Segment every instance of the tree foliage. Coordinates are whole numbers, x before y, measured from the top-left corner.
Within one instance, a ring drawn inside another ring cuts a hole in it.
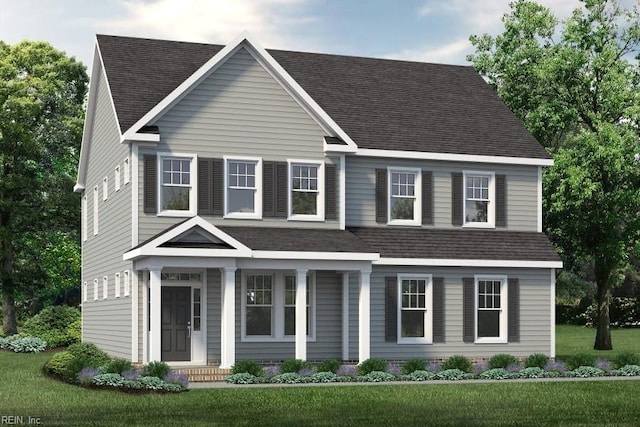
[[[640,200],[640,164],[637,160],[640,101],[640,74],[636,63],[630,60],[640,45],[640,20],[637,9],[629,10],[622,8],[617,1],[585,0],[561,26],[550,10],[530,0],[519,0],[511,4],[511,11],[503,17],[505,32],[495,37],[487,35],[470,37],[477,51],[468,58],[531,132],[554,156],[554,166],[547,170],[544,177],[545,191],[544,197],[546,230],[558,248],[566,267],[577,273],[584,269],[585,263],[591,265],[597,286],[598,320],[595,349],[611,349],[608,306],[612,287],[621,282],[620,273],[627,263],[629,254],[638,247]]]
[[[77,237],[79,201],[72,191],[82,132],[83,106],[88,80],[84,66],[46,43],[25,41],[12,46],[0,41],[0,288],[3,298],[3,328],[6,333],[15,333],[15,297],[23,287],[31,285],[38,272],[38,264],[34,265],[33,260],[41,260],[43,250],[40,232],[62,232]]]

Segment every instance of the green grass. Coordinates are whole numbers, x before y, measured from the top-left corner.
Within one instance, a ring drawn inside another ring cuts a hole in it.
[[[580,326],[568,325],[556,325],[556,357],[562,359],[574,354],[581,353],[593,354],[599,357],[610,359],[623,351],[629,351],[640,354],[640,328],[622,329],[611,329],[613,349],[609,351],[595,350],[593,348],[596,332],[595,328],[588,328]]]
[[[438,385],[428,384],[365,386],[249,388],[194,390],[179,394],[165,394],[129,395],[113,391],[89,390],[55,381],[43,375],[40,368],[52,354],[17,354],[0,351],[0,415],[38,416],[44,425],[152,425],[156,426],[195,425],[489,425],[598,425],[614,423],[619,426],[637,425],[640,415],[637,397],[640,381],[518,383]]]

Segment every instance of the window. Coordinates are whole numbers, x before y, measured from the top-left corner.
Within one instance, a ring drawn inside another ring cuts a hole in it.
[[[261,180],[262,172],[259,159],[226,159],[226,215],[241,218],[259,218],[262,214],[259,186]]]
[[[493,227],[495,223],[495,203],[491,203],[494,199],[494,175],[485,173],[464,172],[464,223],[466,226],[481,227]]]
[[[108,197],[108,177],[104,177],[103,180],[103,201],[107,201]]]
[[[117,193],[120,189],[120,167],[119,165],[115,167],[114,174],[114,182],[115,190]]]
[[[97,235],[99,230],[99,226],[98,228],[99,222],[98,213],[99,205],[98,196],[99,198],[98,190],[98,186],[94,186],[93,209],[93,231],[94,235]]]
[[[124,175],[124,185],[129,184],[130,180],[130,174],[129,157],[125,158],[123,163]]]
[[[507,343],[507,311],[506,307],[507,295],[507,281],[505,277],[476,276],[475,280],[476,284],[476,342],[497,343]]]
[[[85,195],[82,200],[82,237],[83,241],[87,241],[88,237],[88,227],[87,223],[88,219],[88,206],[87,196]]]
[[[242,339],[248,341],[295,341],[296,318],[295,311],[296,287],[296,279],[295,272],[288,272],[276,272],[267,274],[257,273],[243,273],[243,289],[244,299],[243,304]],[[307,338],[312,341],[315,336],[314,317],[314,297],[313,274],[307,275],[306,319]]]
[[[161,210],[164,214],[173,215],[190,215],[195,213],[195,193],[192,183],[192,174],[194,167],[193,157],[166,156],[160,155],[160,168],[161,172],[159,197]]]
[[[432,277],[429,275],[407,275],[398,275],[399,310],[398,321],[398,343],[432,343]]]
[[[421,211],[421,172],[418,170],[389,168],[388,172],[389,176],[389,189],[388,216],[390,224],[407,225],[420,225],[421,221],[420,215]]]
[[[107,299],[108,297],[108,278],[109,277],[105,276],[103,278],[103,299]]]
[[[193,331],[201,331],[201,288],[193,288]]]
[[[322,163],[317,163],[290,161],[290,172],[289,219],[312,220],[324,220],[324,169]]]
[[[88,296],[88,285],[86,281],[83,284],[83,302],[87,302]]]
[[[116,273],[115,274],[115,279],[114,283],[115,289],[115,298],[119,298],[120,296],[120,273],[118,272]]]
[[[130,284],[129,271],[127,270],[125,270],[123,274],[124,288],[124,296],[126,297],[130,295]]]
[[[93,289],[94,293],[94,301],[97,300],[98,300],[98,278],[94,279],[94,285]]]

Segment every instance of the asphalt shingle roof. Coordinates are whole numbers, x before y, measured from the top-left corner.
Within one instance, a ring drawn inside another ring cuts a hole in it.
[[[276,50],[267,50],[274,58],[356,143],[360,148],[550,159],[547,152],[532,136],[472,67]],[[124,132],[208,60],[224,47],[217,45],[98,35],[98,42],[122,132]]]

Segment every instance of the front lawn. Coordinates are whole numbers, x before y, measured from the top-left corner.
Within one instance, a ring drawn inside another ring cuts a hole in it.
[[[581,326],[569,325],[556,325],[556,357],[562,359],[566,358],[572,354],[583,353],[592,354],[598,357],[606,358],[610,359],[622,352],[632,352],[640,355],[640,328],[611,329],[613,350],[609,351],[601,351],[593,349],[596,332],[595,328],[589,328]]]
[[[535,425],[600,425],[613,422],[617,425],[637,425],[640,409],[636,396],[640,380],[629,381],[469,384],[413,384],[401,385],[253,388],[193,390],[179,394],[163,394],[130,395],[115,391],[85,389],[50,379],[43,374],[40,369],[52,353],[18,354],[0,351],[0,416],[15,415],[37,418],[45,425],[244,425]]]

